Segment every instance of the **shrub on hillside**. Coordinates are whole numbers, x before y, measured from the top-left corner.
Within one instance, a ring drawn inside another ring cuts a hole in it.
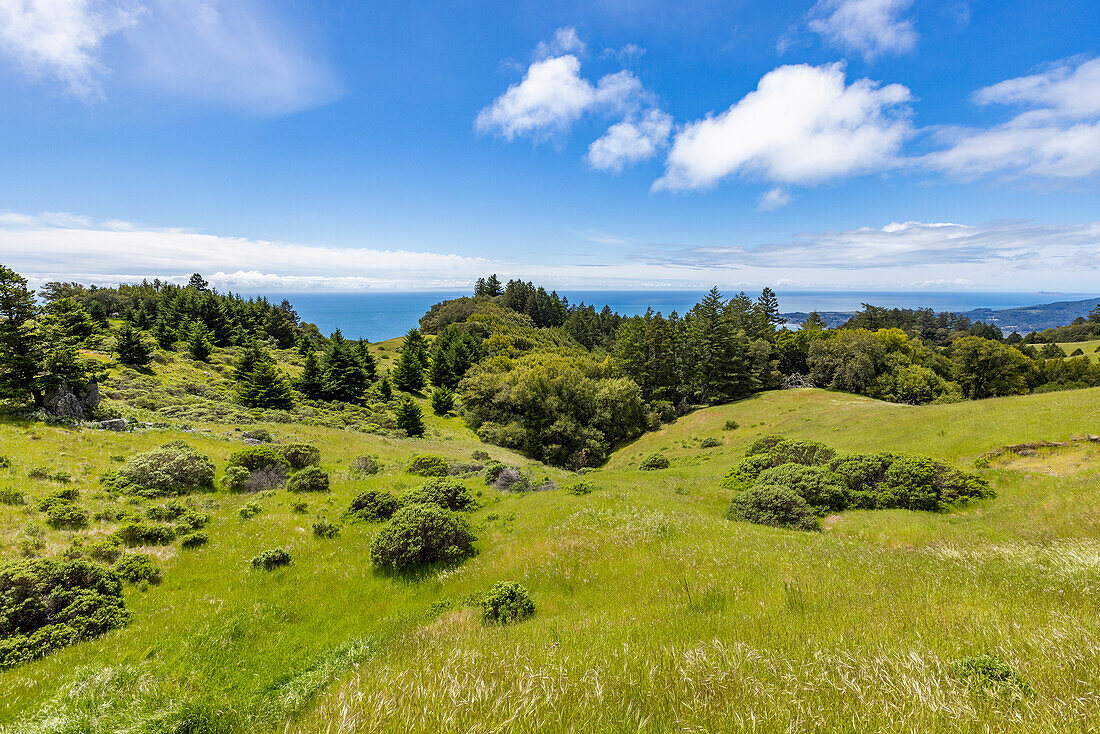
[[[318,538],[323,539],[329,539],[337,537],[339,533],[339,526],[326,520],[321,520],[313,524],[313,535]]]
[[[321,457],[320,450],[313,445],[297,443],[299,444],[290,444],[280,447],[279,450],[287,461],[292,469],[302,469],[308,466],[319,464]]]
[[[420,454],[412,457],[409,462],[406,468],[406,473],[426,477],[443,477],[448,475],[449,467],[448,461],[444,458],[440,456],[429,454]]]
[[[365,476],[374,475],[380,471],[381,465],[377,457],[372,455],[365,455],[355,458],[351,463],[349,468],[352,473]]]
[[[47,559],[13,561],[0,567],[0,670],[24,663],[81,640],[90,638],[129,623],[131,616],[124,606],[122,595],[122,581],[116,572],[85,560],[58,561]]]
[[[69,548],[65,551],[64,556],[68,559],[73,560],[81,558],[86,558],[106,564],[113,564],[121,554],[121,543],[116,537],[109,537],[90,543],[86,538],[78,537],[73,539]]]
[[[527,589],[516,582],[497,582],[482,601],[483,619],[486,623],[503,624],[520,621],[529,617],[535,613],[535,606]]]
[[[474,553],[473,543],[476,539],[467,522],[461,515],[433,504],[418,504],[407,506],[397,511],[375,538],[371,546],[371,559],[373,564],[380,569],[399,571],[442,561],[455,562]]]
[[[789,488],[773,485],[755,485],[735,495],[727,512],[727,519],[740,520],[765,525],[805,530],[816,530],[818,526],[817,516],[806,500]]]
[[[256,516],[262,512],[262,507],[256,502],[248,502],[238,510],[238,517],[242,520],[248,520]]]
[[[433,412],[439,415],[446,415],[454,409],[455,403],[455,395],[453,391],[446,387],[435,387],[432,392],[430,401]]]
[[[79,498],[79,492],[74,488],[68,488],[53,492],[40,499],[37,507],[39,511],[46,512],[52,507],[62,504],[70,504]]]
[[[243,467],[252,473],[270,467],[281,467],[287,470],[290,466],[290,462],[281,452],[269,446],[251,446],[238,451],[232,454],[227,465]]]
[[[655,452],[645,457],[639,465],[639,469],[646,471],[658,470],[668,468],[670,465],[669,459],[662,454]]]
[[[746,448],[745,455],[750,456],[769,453],[777,444],[784,440],[783,436],[774,434],[770,434],[756,439]]]
[[[190,511],[177,518],[174,528],[178,536],[186,533],[204,528],[211,518],[209,514],[197,511]]]
[[[740,491],[753,485],[761,473],[773,466],[771,458],[768,454],[756,454],[747,456],[729,470],[721,482],[723,488],[736,491]]]
[[[264,443],[271,443],[275,440],[270,431],[264,428],[255,428],[242,432],[242,438],[250,440],[257,441]]]
[[[180,547],[186,549],[195,549],[207,545],[209,541],[209,536],[206,532],[200,531],[195,531],[184,534],[180,538]]]
[[[115,536],[127,546],[168,545],[175,540],[176,534],[172,526],[156,524],[151,525],[138,520],[131,520],[115,531]]]
[[[953,668],[956,675],[974,689],[982,689],[993,692],[1019,696],[1031,695],[1033,689],[1003,658],[995,654],[985,654],[965,658],[954,663]]]
[[[144,554],[131,554],[127,553],[120,556],[114,565],[114,569],[125,582],[132,583],[147,583],[155,585],[160,583],[162,578],[161,569],[155,565],[151,557]]]
[[[157,505],[146,509],[146,515],[149,519],[160,522],[166,522],[174,520],[182,516],[188,511],[188,507],[178,500],[172,500],[162,505]]]
[[[26,499],[23,492],[12,488],[0,488],[0,504],[11,506],[18,506],[26,504]]]
[[[731,419],[724,422],[723,430],[729,431],[730,430],[734,430],[738,428],[740,424],[736,421]]]
[[[460,482],[447,478],[435,478],[426,482],[420,487],[406,492],[402,498],[402,504],[431,503],[450,510],[463,512],[475,509],[477,505],[476,499],[467,487]]]
[[[348,515],[370,522],[379,522],[388,520],[400,508],[402,503],[395,495],[386,491],[370,489],[363,492],[354,499],[348,511]]]
[[[486,484],[491,485],[495,483],[499,475],[506,467],[505,463],[495,460],[491,460],[485,465],[483,474]]]
[[[790,463],[767,469],[756,478],[759,485],[781,486],[794,492],[804,499],[816,512],[843,510],[847,507],[848,500],[846,487],[840,477],[821,467]]]
[[[87,527],[89,520],[89,515],[87,511],[69,502],[53,504],[46,512],[46,522],[51,528],[56,529],[78,530]]]
[[[566,493],[573,495],[587,495],[594,491],[596,488],[593,484],[583,481],[578,481],[564,487]]]
[[[105,482],[108,487],[129,493],[150,497],[184,494],[194,491],[212,489],[215,470],[212,460],[181,441],[174,441],[165,444],[159,448],[130,457],[113,477],[109,477]]]
[[[308,466],[292,475],[288,483],[288,490],[292,492],[329,492],[329,474],[317,466]]]
[[[700,440],[700,448],[712,448],[717,447],[722,445],[722,441],[720,439],[713,437],[708,437]]]
[[[251,559],[250,564],[252,568],[270,571],[283,566],[291,564],[291,556],[288,550],[280,548],[276,548],[263,551]]]
[[[810,466],[826,465],[835,455],[835,450],[823,443],[811,440],[789,439],[784,439],[775,444],[767,453],[772,458],[773,466],[788,463],[800,464]]]

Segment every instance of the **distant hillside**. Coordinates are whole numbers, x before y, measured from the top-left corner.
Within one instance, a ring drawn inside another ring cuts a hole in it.
[[[1007,309],[996,309],[982,308],[961,312],[961,315],[972,320],[995,324],[1005,333],[1015,331],[1022,334],[1070,324],[1075,318],[1087,316],[1092,309],[1100,305],[1100,297],[1075,301],[1065,301]],[[829,329],[839,327],[855,315],[855,312],[819,312]],[[779,314],[788,324],[799,325],[809,316],[809,312],[790,312]]]

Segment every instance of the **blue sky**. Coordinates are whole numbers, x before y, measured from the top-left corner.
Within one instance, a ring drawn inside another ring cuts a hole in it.
[[[485,271],[571,288],[736,287],[1100,291],[1100,4],[1088,1],[841,0],[757,2],[655,2],[630,0],[548,3],[319,2],[266,0],[0,0],[0,260],[40,281],[61,277],[103,282],[203,271],[222,288],[278,291],[461,287]]]

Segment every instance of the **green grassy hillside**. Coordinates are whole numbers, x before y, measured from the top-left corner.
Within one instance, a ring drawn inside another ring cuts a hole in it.
[[[952,512],[851,511],[827,518],[820,534],[776,529],[723,520],[731,495],[718,482],[754,438],[771,433],[824,441],[842,451],[915,451],[972,469],[980,456],[1005,445],[1100,433],[1100,388],[913,408],[818,390],[775,392],[690,414],[616,452],[606,466],[583,477],[596,491],[580,497],[557,490],[518,495],[499,493],[475,476],[464,481],[483,502],[473,517],[479,555],[458,566],[401,578],[374,572],[367,552],[377,524],[345,523],[336,539],[315,539],[310,528],[319,517],[335,520],[362,489],[411,487],[422,481],[402,472],[409,456],[426,451],[466,462],[476,449],[565,486],[579,478],[480,443],[459,419],[431,417],[428,439],[393,438],[334,427],[265,423],[278,440],[315,443],[334,482],[326,496],[201,494],[191,497],[212,516],[209,546],[192,551],[170,546],[147,549],[164,567],[163,584],[126,590],[131,625],[0,674],[0,724],[12,732],[428,731],[1093,731],[1100,717],[1100,446],[1089,443],[1001,456],[981,470],[999,496]],[[60,554],[76,535],[104,536],[115,528],[105,521],[80,532],[45,530],[34,502],[58,485],[26,476],[35,465],[70,472],[89,512],[128,502],[103,491],[98,478],[124,456],[181,438],[213,458],[220,474],[241,438],[232,425],[192,421],[188,433],[174,428],[118,434],[32,424],[0,425],[0,444],[13,465],[0,471],[0,486],[24,490],[28,506],[0,506],[0,554],[11,559],[37,543],[39,553]],[[521,581],[538,607],[535,617],[512,626],[485,626],[472,602],[501,579]],[[968,676],[958,660],[995,653],[1017,677]],[[294,564],[270,573],[249,569],[249,558],[272,546],[290,549]],[[382,458],[382,473],[361,479],[347,471],[352,458],[369,452]],[[656,450],[671,458],[668,470],[639,471],[641,459]],[[261,514],[241,521],[237,510],[249,501],[261,504]]]
[[[1089,357],[1092,362],[1100,361],[1100,353],[1096,350],[1100,349],[1100,340],[1091,340],[1093,341],[1075,342],[1068,342],[1060,343],[1059,345],[1067,355],[1072,354],[1076,349],[1081,349],[1085,355]]]

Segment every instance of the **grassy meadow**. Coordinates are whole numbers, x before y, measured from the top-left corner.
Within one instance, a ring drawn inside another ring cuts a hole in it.
[[[1100,340],[1092,340],[1081,342],[1071,342],[1059,343],[1059,345],[1067,355],[1071,354],[1077,349],[1081,349],[1088,358],[1094,363],[1100,361],[1100,352],[1096,351],[1100,348]]]
[[[616,452],[606,466],[583,477],[596,491],[579,497],[558,489],[519,495],[499,493],[476,476],[466,480],[483,505],[472,515],[479,555],[459,565],[401,577],[374,572],[367,549],[381,525],[347,521],[333,540],[313,537],[312,522],[336,520],[364,488],[401,489],[423,481],[403,472],[409,456],[424,451],[467,462],[476,449],[563,487],[580,478],[481,442],[459,419],[430,416],[427,437],[403,440],[322,425],[267,423],[277,440],[314,443],[334,481],[328,495],[204,493],[188,498],[211,515],[209,546],[148,548],[165,570],[161,585],[127,588],[126,604],[135,614],[131,625],[0,674],[0,732],[663,732],[808,731],[1001,732],[1100,731],[1100,445],[1085,442],[1023,456],[1004,454],[981,469],[999,496],[949,513],[850,511],[828,517],[820,534],[776,529],[722,519],[731,497],[718,482],[754,438],[771,433],[823,441],[842,451],[908,451],[973,468],[979,457],[1004,445],[1100,433],[1100,388],[923,407],[905,406],[819,390],[778,391],[690,414]],[[26,477],[36,465],[69,472],[89,513],[131,500],[104,492],[98,479],[123,457],[180,438],[213,458],[221,474],[241,435],[231,424],[190,421],[188,431],[173,427],[117,433],[25,423],[0,425],[0,450],[13,464],[0,472],[0,485],[25,492],[27,506],[0,506],[0,556],[16,559],[29,544],[45,555],[58,555],[76,535],[105,537],[115,525],[95,521],[83,532],[46,530],[33,507],[58,484]],[[518,625],[486,626],[475,601],[500,580],[520,581],[531,591],[538,613]],[[966,677],[958,661],[994,653],[1012,668],[1002,680]],[[249,568],[250,557],[274,546],[290,549],[293,565],[269,573]],[[352,459],[377,454],[383,471],[363,479],[347,471]],[[667,470],[640,471],[639,462],[655,450],[671,458]],[[237,511],[249,501],[261,504],[261,514],[243,521]]]

